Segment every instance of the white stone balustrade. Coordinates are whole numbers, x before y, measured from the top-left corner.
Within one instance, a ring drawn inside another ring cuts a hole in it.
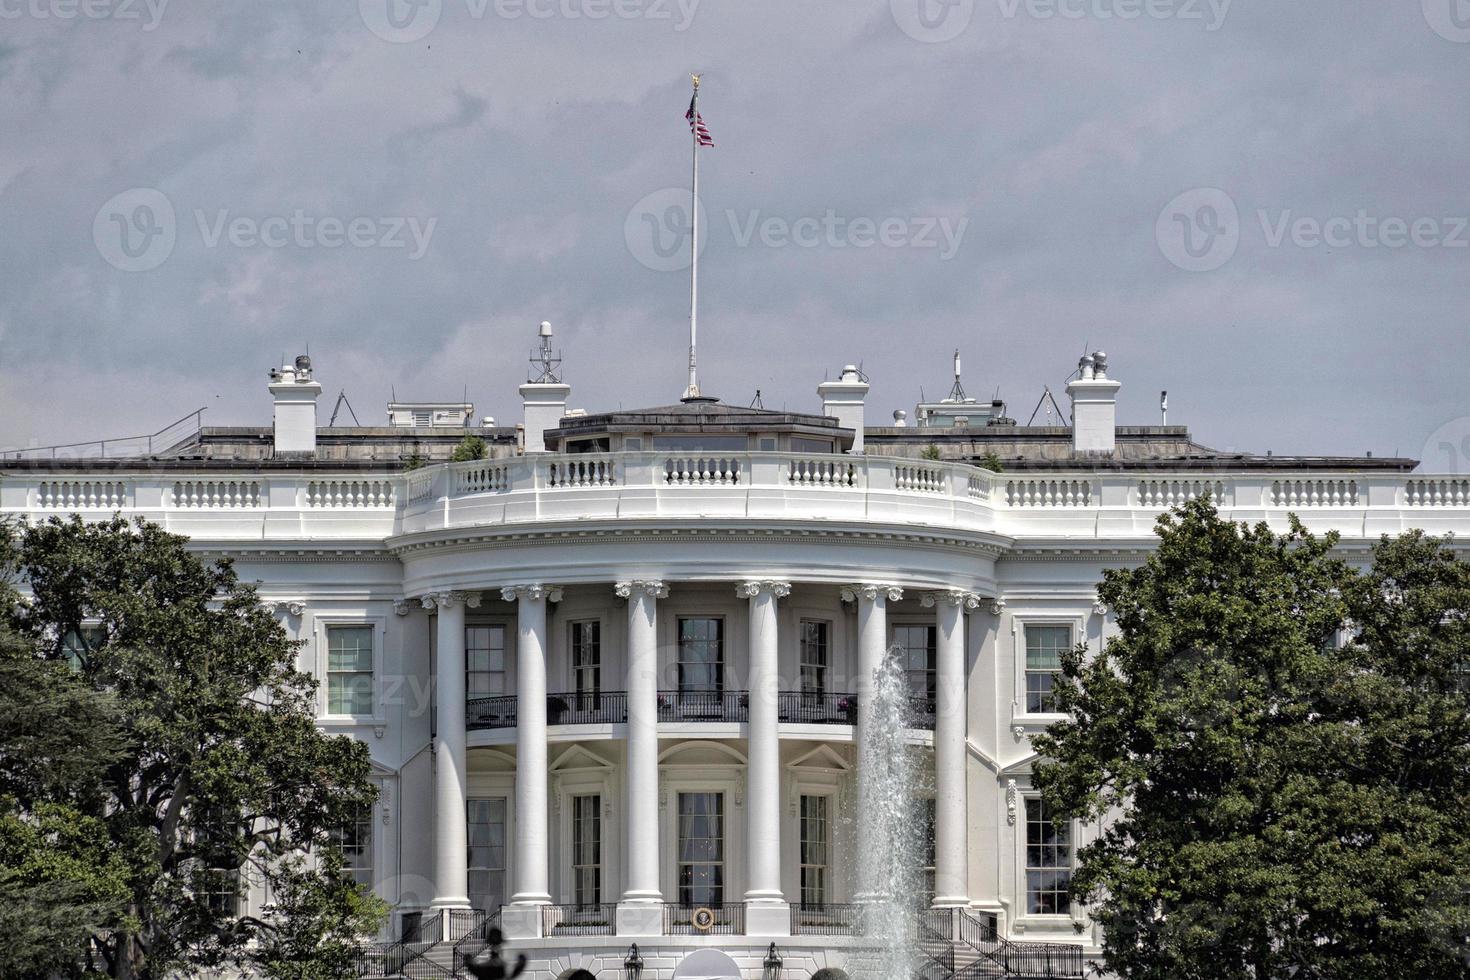
[[[645,452],[577,455],[548,454],[430,466],[402,474],[221,472],[207,468],[123,467],[109,460],[105,474],[75,469],[0,469],[0,514],[42,515],[74,512],[98,519],[115,511],[156,521],[174,531],[206,540],[386,539],[405,534],[479,526],[663,518],[680,519],[803,520],[940,528],[1014,538],[1124,539],[1150,537],[1159,512],[1209,492],[1228,517],[1286,528],[1288,513],[1297,513],[1313,531],[1335,530],[1359,539],[1419,526],[1434,534],[1470,532],[1470,478],[1458,475],[1272,471],[1199,473],[1130,471],[1048,473],[1027,471],[995,473],[969,465],[893,457],[763,453],[705,454]]]

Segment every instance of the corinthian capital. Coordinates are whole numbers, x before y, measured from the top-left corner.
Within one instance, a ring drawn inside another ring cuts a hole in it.
[[[615,583],[615,594],[621,598],[628,598],[635,593],[642,593],[652,598],[658,599],[667,598],[669,594],[669,587],[662,580],[630,580]]]
[[[469,608],[476,608],[480,605],[481,597],[478,592],[469,592],[457,590],[446,590],[425,594],[421,600],[423,608],[432,610],[436,608],[448,608],[456,605],[463,604]]]
[[[874,584],[853,584],[841,587],[841,598],[843,602],[854,602],[861,598],[870,601],[874,601],[881,596],[891,603],[901,600],[903,595],[903,589],[897,585]]]
[[[777,598],[783,598],[789,595],[792,589],[790,582],[775,580],[746,580],[736,586],[737,597],[744,598],[754,598],[763,592],[768,592]]]
[[[980,604],[980,598],[978,594],[960,589],[951,589],[924,593],[921,599],[921,603],[925,608],[933,607],[941,603],[958,606],[964,610],[971,611],[977,609]]]
[[[560,587],[537,584],[529,584],[503,587],[501,591],[502,599],[509,602],[523,597],[533,601],[549,601],[554,603],[562,601],[563,592]]]

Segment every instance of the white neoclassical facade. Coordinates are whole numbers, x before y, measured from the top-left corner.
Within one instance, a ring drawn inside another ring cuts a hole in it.
[[[0,514],[141,515],[189,538],[203,556],[231,558],[301,643],[300,664],[320,681],[319,725],[367,744],[382,796],[342,838],[353,872],[396,910],[384,937],[447,973],[489,919],[547,980],[572,973],[669,980],[692,951],[716,948],[746,976],[803,980],[822,967],[849,969],[863,954],[855,866],[863,835],[865,786],[859,761],[875,665],[896,647],[911,688],[909,741],[923,760],[924,784],[909,803],[926,839],[924,878],[936,975],[1074,974],[1101,937],[1065,894],[1072,859],[1094,827],[1056,831],[1031,788],[1032,736],[1056,719],[1048,694],[1059,651],[1082,641],[1096,649],[1112,626],[1094,591],[1104,568],[1141,560],[1161,510],[1208,490],[1230,518],[1341,531],[1344,552],[1361,556],[1380,533],[1470,531],[1470,478],[1420,475],[1411,460],[1225,456],[1192,443],[1181,427],[1117,427],[1113,407],[1117,389],[1101,358],[1086,358],[1070,388],[1075,425],[1030,429],[962,396],[924,407],[924,426],[866,426],[864,380],[851,369],[819,388],[823,409],[806,414],[734,408],[706,398],[642,411],[566,415],[567,387],[551,377],[523,386],[523,427],[317,429],[315,383],[305,362],[274,372],[275,425],[261,429],[197,429],[171,445],[117,458],[31,450],[0,459]],[[442,459],[467,430],[487,440],[490,458],[452,464]],[[247,881],[240,902],[256,908],[271,898]]]

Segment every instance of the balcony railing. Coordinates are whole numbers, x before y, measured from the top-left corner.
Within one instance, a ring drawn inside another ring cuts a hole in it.
[[[667,723],[743,723],[749,720],[749,694],[743,690],[691,691],[664,690],[657,693],[658,720]],[[568,692],[547,694],[547,723],[551,725],[600,725],[621,724],[627,721],[627,693],[620,690],[591,693]],[[856,694],[806,691],[784,691],[777,694],[778,721],[782,723],[843,726],[856,725],[859,701]],[[472,699],[466,702],[466,725],[469,730],[515,729],[519,723],[517,695],[498,695],[493,697]],[[917,730],[934,730],[936,703],[933,697],[913,696],[910,706],[913,727]]]
[[[864,934],[864,918],[865,906],[854,904],[792,904],[791,909],[791,932],[793,936],[855,936]]]
[[[723,691],[659,691],[657,695],[658,701],[659,722],[743,722],[748,720],[748,694],[744,691],[727,690]]]
[[[778,694],[778,717],[781,722],[790,723],[826,725],[855,725],[857,712],[857,696],[853,694],[812,691],[791,691]]]
[[[612,935],[615,930],[616,905],[609,903],[584,905],[548,905],[542,907],[542,935],[547,937],[560,936],[581,936]]]
[[[686,935],[743,935],[745,931],[745,906],[742,902],[701,906],[673,904],[664,905],[664,934],[669,936]]]

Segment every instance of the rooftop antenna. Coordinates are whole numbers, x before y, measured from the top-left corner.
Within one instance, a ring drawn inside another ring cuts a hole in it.
[[[963,402],[967,400],[961,381],[961,361],[960,352],[957,348],[954,353],[954,382],[947,400],[955,402]]]
[[[345,405],[353,420],[355,426],[361,427],[361,423],[356,416],[354,411],[345,393],[345,389],[342,389],[339,394],[327,427],[334,427],[341,408]]]
[[[1160,394],[1161,426],[1167,426],[1167,417],[1168,405],[1167,390],[1163,390]]]
[[[1031,426],[1044,404],[1050,403],[1048,410],[1048,417],[1050,417],[1052,410],[1056,411],[1058,418],[1063,417],[1061,410],[1048,386],[1044,386],[1043,393],[1027,422],[1027,427]]]
[[[560,355],[553,352],[551,339],[553,335],[552,324],[548,321],[542,321],[539,327],[540,348],[532,352],[530,359],[532,366],[539,369],[539,375],[532,371],[531,383],[552,384],[561,383],[557,370],[562,362]]]

